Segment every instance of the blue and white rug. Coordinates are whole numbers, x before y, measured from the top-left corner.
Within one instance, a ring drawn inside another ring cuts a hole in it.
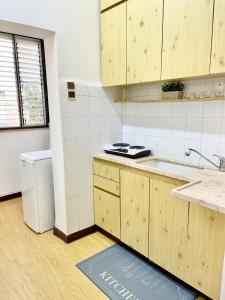
[[[140,259],[140,258],[123,247],[119,245],[115,245],[76,265],[81,271],[105,293],[110,299],[117,300],[121,299],[124,300],[192,300],[196,299],[198,295],[193,291],[182,285],[161,272],[150,264]]]

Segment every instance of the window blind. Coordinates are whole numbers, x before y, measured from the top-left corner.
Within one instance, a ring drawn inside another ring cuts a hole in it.
[[[44,79],[43,58],[42,47],[41,40],[7,34],[0,33],[0,128],[23,127],[35,127],[48,125],[48,115],[46,97],[47,97],[46,92]]]
[[[20,117],[19,113],[18,100],[17,85],[15,63],[14,48],[12,36],[4,34],[0,34],[0,127],[20,127]]]

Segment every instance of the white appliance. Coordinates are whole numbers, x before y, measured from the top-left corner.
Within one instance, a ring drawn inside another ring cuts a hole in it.
[[[133,145],[135,146],[130,146],[130,144],[126,143],[115,143],[117,144],[110,145],[103,150],[106,152],[106,153],[115,155],[122,156],[134,159],[139,158],[145,157],[151,155],[151,151],[150,149],[145,147],[146,146]]]
[[[54,197],[53,186],[52,157],[52,153],[50,149],[45,151],[42,151],[26,153],[21,154],[19,158],[20,162],[21,185],[22,191],[23,214],[25,223],[33,230],[38,233],[42,233],[53,228],[55,221]]]

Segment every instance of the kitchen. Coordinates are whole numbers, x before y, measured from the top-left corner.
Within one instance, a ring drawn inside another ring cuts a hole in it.
[[[225,202],[224,167],[225,145],[225,83],[224,44],[225,4],[223,0],[179,1],[175,0],[153,1],[140,0],[114,1],[65,1],[72,6],[69,13],[66,4],[57,4],[53,14],[44,0],[37,9],[39,16],[44,12],[44,17],[34,17],[32,5],[23,0],[23,5],[28,7],[29,15],[22,11],[11,13],[10,6],[5,4],[0,16],[1,31],[40,38],[44,40],[48,91],[55,202],[55,223],[52,231],[40,235],[40,239],[46,235],[53,244],[57,243],[63,257],[68,252],[73,259],[69,289],[58,286],[63,299],[107,299],[80,271],[74,270],[74,266],[111,246],[116,242],[134,255],[139,255],[181,284],[195,292],[204,299],[225,299],[224,277],[225,221],[224,212]],[[73,289],[73,272],[77,272],[81,287],[75,297],[68,291]],[[141,299],[157,299],[143,296],[130,288],[127,297],[132,293]],[[111,299],[118,297],[108,293],[91,279]],[[68,251],[61,243],[60,239],[69,244]],[[75,93],[70,98],[71,84]],[[3,218],[6,207],[1,208]],[[5,299],[11,299],[6,291]],[[50,7],[55,5],[49,0]],[[33,232],[28,235],[31,240]],[[78,25],[71,28],[72,23]]]

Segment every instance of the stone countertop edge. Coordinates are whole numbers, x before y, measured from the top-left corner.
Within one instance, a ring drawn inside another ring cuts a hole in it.
[[[163,157],[155,156],[151,156],[137,159],[133,159],[115,155],[102,153],[100,154],[98,153],[93,155],[93,158],[104,160],[115,163],[127,166],[133,168],[164,176],[188,182],[192,182],[196,180],[195,177],[179,175],[177,174],[164,171],[160,170],[156,168],[147,166],[138,163],[147,160],[157,159],[161,159],[165,160],[169,162],[174,162],[180,164],[180,165],[195,166],[197,166],[189,163],[182,164],[180,161],[173,160]]]
[[[111,162],[130,167],[168,177],[188,182],[186,184],[178,187],[172,190],[172,195],[182,199],[199,205],[204,207],[221,213],[225,213],[225,173],[205,167],[196,172],[193,177],[188,177],[180,175],[174,174],[156,169],[151,167],[142,165],[137,162],[144,161],[148,159],[161,159],[165,160],[169,162],[174,162],[182,165],[191,166],[197,166],[193,164],[170,159],[164,157],[152,156],[139,159],[130,159],[125,157],[102,153],[97,153],[93,155],[93,159],[94,158]],[[210,176],[213,176],[213,184],[215,184],[215,190],[212,196],[212,186],[207,187],[207,180],[210,182]],[[224,185],[222,186],[222,190],[218,191],[216,187],[221,186],[220,183],[221,177],[224,181]],[[215,178],[219,177],[218,178],[218,182]],[[201,196],[203,193],[205,197]],[[210,190],[208,192],[207,188]]]

